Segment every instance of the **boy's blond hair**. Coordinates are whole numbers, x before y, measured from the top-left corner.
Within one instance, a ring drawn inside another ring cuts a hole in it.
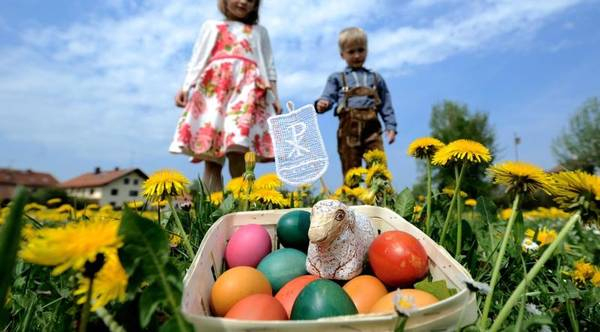
[[[350,44],[354,43],[358,43],[362,44],[366,49],[367,45],[367,36],[364,30],[360,28],[356,27],[349,27],[342,30],[339,35],[339,45],[340,51],[344,51],[345,48]]]

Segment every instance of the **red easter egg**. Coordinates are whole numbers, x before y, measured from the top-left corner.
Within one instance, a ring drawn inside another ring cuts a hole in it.
[[[287,320],[288,316],[281,303],[271,295],[263,294],[253,294],[239,301],[229,310],[225,316],[225,318],[241,319],[246,320]]]
[[[287,313],[288,317],[290,317],[292,308],[295,301],[299,294],[306,285],[312,281],[318,279],[318,277],[311,275],[302,275],[291,280],[284,285],[277,293],[275,297],[283,306]]]
[[[378,236],[372,243],[368,251],[368,256],[369,262],[376,277],[390,287],[407,287],[426,276],[428,272],[428,257],[424,248],[416,238],[408,233],[401,231],[387,231]]]

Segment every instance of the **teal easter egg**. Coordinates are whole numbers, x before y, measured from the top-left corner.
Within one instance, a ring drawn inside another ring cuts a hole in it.
[[[274,294],[289,281],[299,276],[307,274],[305,265],[307,256],[301,251],[291,248],[282,248],[271,253],[262,259],[260,263],[258,264],[257,269],[265,275],[271,284]]]
[[[293,306],[290,319],[295,320],[307,320],[316,319],[324,317],[328,317],[357,314],[358,311],[352,300],[342,287],[330,280],[324,279],[318,279],[305,286],[296,299]]]
[[[309,244],[308,231],[310,224],[310,212],[299,210],[295,210],[282,215],[279,219],[276,230],[280,243],[287,248],[294,248],[304,252],[306,252]]]

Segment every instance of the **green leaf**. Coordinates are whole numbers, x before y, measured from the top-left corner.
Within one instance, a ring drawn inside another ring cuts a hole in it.
[[[139,308],[140,323],[142,327],[146,327],[150,321],[154,312],[157,308],[160,303],[165,300],[165,294],[159,283],[154,283],[146,288],[140,297]]]
[[[412,216],[414,211],[415,200],[410,189],[406,188],[399,194],[395,205],[395,209],[398,214],[407,220],[412,220]]]
[[[5,222],[0,229],[0,271],[2,271],[0,274],[0,317],[5,315],[5,307],[4,305],[8,291],[12,283],[13,273],[17,258],[17,254],[21,237],[22,219],[24,207],[27,201],[28,193],[25,188],[19,187],[16,191],[9,214]]]
[[[159,330],[161,332],[178,332],[191,331],[193,330],[191,325],[190,324],[186,322],[185,325],[182,330],[182,327],[178,325],[176,319],[172,318],[171,319],[161,326]]]
[[[457,289],[449,289],[445,280],[429,281],[426,279],[419,282],[414,285],[414,288],[427,292],[435,296],[440,301],[445,299],[457,293]]]
[[[139,263],[146,276],[153,276],[162,271],[170,253],[167,234],[160,226],[150,220],[145,218],[126,208],[123,213],[122,221],[120,226],[119,233],[122,237],[125,244],[120,251],[120,258],[122,258],[122,264],[129,274],[134,270],[138,263]]]

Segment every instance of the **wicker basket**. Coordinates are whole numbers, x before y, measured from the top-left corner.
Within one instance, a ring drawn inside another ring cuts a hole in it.
[[[264,226],[270,233],[274,249],[278,246],[276,227],[279,217],[290,210],[261,211],[233,213],[223,216],[209,229],[202,242],[193,262],[184,279],[184,289],[182,299],[182,311],[186,319],[193,324],[197,331],[310,331],[314,330],[329,331],[392,331],[397,316],[390,314],[364,314],[326,318],[315,320],[287,321],[253,321],[229,319],[211,316],[209,307],[210,291],[217,277],[223,272],[225,247],[229,238],[238,227],[247,224],[259,224]],[[463,281],[471,279],[469,273],[442,248],[417,228],[389,209],[371,206],[354,206],[354,210],[370,217],[378,233],[390,230],[402,230],[416,237],[424,247],[429,257],[430,273],[434,280],[446,279],[449,287],[458,289],[457,294],[423,309],[418,310],[410,316],[406,326],[406,331],[454,331],[459,327],[473,323],[477,318],[477,303],[475,294],[468,290]]]

